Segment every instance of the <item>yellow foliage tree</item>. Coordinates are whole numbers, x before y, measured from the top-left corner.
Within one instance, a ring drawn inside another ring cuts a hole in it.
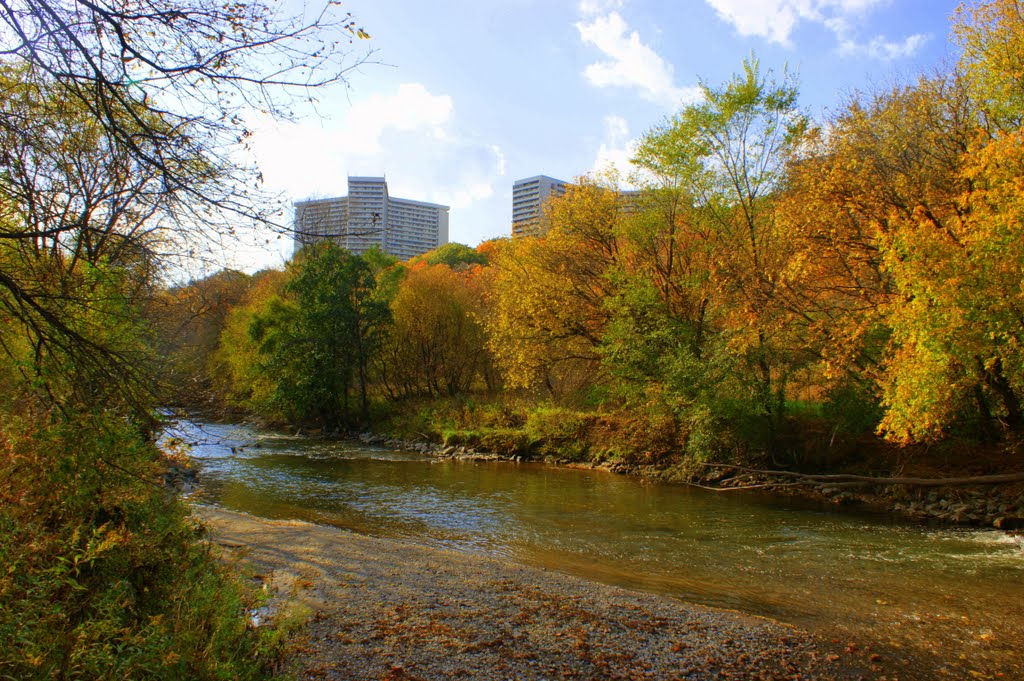
[[[429,265],[422,261],[408,270],[391,305],[393,324],[382,351],[382,380],[392,395],[409,395],[422,394],[453,396],[467,391],[480,379],[488,383],[490,359],[485,344],[485,335],[481,317],[483,304],[482,291],[478,281],[480,264],[456,272],[446,264]]]
[[[508,384],[513,387],[530,388],[544,386],[551,395],[581,389],[599,380],[601,375],[599,346],[609,317],[605,302],[615,289],[609,273],[619,260],[619,226],[624,212],[618,192],[585,179],[568,189],[565,195],[551,200],[547,208],[548,229],[543,236],[518,239],[504,245],[497,254],[491,318],[488,325],[489,345]]]

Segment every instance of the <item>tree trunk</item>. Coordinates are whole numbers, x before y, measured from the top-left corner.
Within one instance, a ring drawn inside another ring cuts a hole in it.
[[[996,358],[992,363],[991,369],[985,365],[980,356],[976,356],[975,359],[985,384],[999,396],[1002,401],[1006,414],[1004,418],[1005,425],[1011,430],[1018,430],[1022,423],[1022,414],[1020,402],[1003,371],[1001,358]]]

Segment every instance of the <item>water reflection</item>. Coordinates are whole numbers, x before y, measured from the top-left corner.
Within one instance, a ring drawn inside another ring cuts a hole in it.
[[[183,438],[197,443],[191,454],[201,464],[201,499],[264,517],[302,519],[375,535],[503,557],[568,572],[622,586],[664,593],[700,603],[765,615],[841,637],[860,637],[866,632],[915,656],[937,656],[955,675],[979,669],[1013,675],[1021,671],[1022,654],[1014,645],[1024,631],[1024,558],[1015,543],[1000,532],[925,528],[772,500],[749,495],[719,494],[678,486],[652,484],[600,472],[501,462],[435,461],[420,455],[271,434],[239,426],[203,425],[203,432],[185,428]]]

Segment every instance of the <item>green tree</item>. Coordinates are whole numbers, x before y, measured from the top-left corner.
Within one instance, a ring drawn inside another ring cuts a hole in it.
[[[267,309],[253,318],[248,331],[260,350],[260,372],[270,377],[274,385],[270,403],[292,422],[312,422],[329,429],[355,425],[361,419],[364,424],[368,418],[368,365],[379,342],[382,328],[387,318],[387,307],[373,296],[374,280],[367,262],[327,242],[303,249],[289,266],[290,279],[281,298],[271,298]],[[353,408],[352,392],[357,395],[358,413]]]
[[[475,265],[484,265],[488,264],[486,256],[475,249],[457,242],[450,242],[412,260],[415,262],[421,260],[429,265],[444,264],[453,269]]]
[[[787,165],[801,150],[810,125],[797,106],[798,88],[787,74],[777,83],[761,73],[757,60],[745,61],[743,71],[719,89],[702,83],[703,101],[685,107],[666,124],[647,133],[638,150],[638,162],[651,171],[674,196],[689,197],[684,219],[688,231],[699,238],[688,251],[710,267],[708,274],[677,272],[690,287],[704,275],[715,285],[712,295],[697,294],[698,319],[710,312],[701,305],[706,300],[716,305],[714,312],[731,352],[741,360],[736,383],[749,393],[737,397],[752,400],[763,418],[768,446],[773,447],[784,416],[786,382],[796,359],[785,336],[785,314],[780,313],[778,285],[791,253],[778,228],[777,196],[786,178]]]

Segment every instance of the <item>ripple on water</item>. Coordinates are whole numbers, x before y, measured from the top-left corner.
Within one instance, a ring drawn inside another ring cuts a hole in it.
[[[601,472],[486,462],[433,462],[422,455],[266,433],[244,426],[202,425],[204,441],[194,449],[204,498],[233,509],[276,518],[292,517],[447,548],[531,563],[611,583],[774,617],[839,636],[870,636],[927,657],[947,651],[951,670],[1015,671],[1022,668],[1024,656],[1019,649],[1002,647],[1001,641],[1018,641],[1024,628],[1024,609],[1006,606],[1024,602],[1024,555],[1013,540],[1001,532],[927,528],[876,517],[779,505],[779,500],[717,495],[676,486],[652,484]]]

